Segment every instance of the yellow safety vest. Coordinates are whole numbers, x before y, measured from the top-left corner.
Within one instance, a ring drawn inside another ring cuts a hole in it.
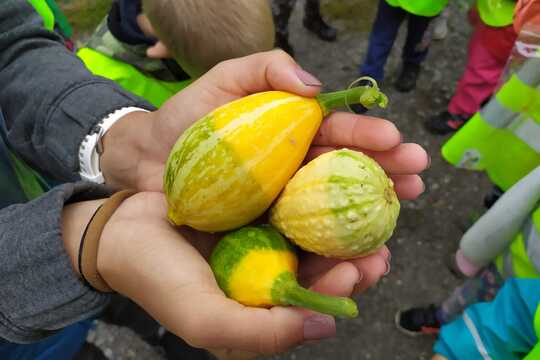
[[[477,6],[480,17],[484,23],[490,26],[495,27],[502,27],[510,25],[513,23],[513,18],[514,10],[516,5],[516,1],[510,0],[477,0]]]
[[[45,0],[29,0],[30,3],[42,18],[44,23],[44,27],[49,30],[54,30],[55,22],[55,18],[54,14],[52,10]]]
[[[116,82],[125,89],[147,100],[155,106],[160,107],[165,101],[190,84],[193,80],[186,80],[178,82],[169,82],[156,79],[146,75],[133,66],[110,57],[90,48],[82,48],[77,53],[78,57],[84,62],[86,66],[93,74],[107,78]]]
[[[497,257],[496,264],[499,271],[504,277],[531,278],[540,278],[540,205],[533,213],[531,217],[526,221],[520,233],[515,238],[505,252]]]
[[[442,148],[442,155],[447,161],[456,166],[474,170],[485,170],[492,181],[503,190],[507,190],[529,172],[540,165],[540,58],[527,58],[525,62],[500,89],[492,100],[479,112],[474,115]]]
[[[400,7],[407,11],[415,15],[427,17],[433,17],[439,15],[447,5],[448,0],[386,0],[389,5],[396,7]]]

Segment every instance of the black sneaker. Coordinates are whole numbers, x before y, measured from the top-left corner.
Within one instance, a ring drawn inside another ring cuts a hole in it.
[[[484,207],[488,209],[492,207],[504,193],[502,189],[495,185],[493,185],[492,189],[484,198]]]
[[[440,330],[441,325],[436,316],[437,308],[436,306],[432,304],[425,308],[413,308],[403,311],[398,311],[395,316],[395,323],[398,330],[410,336],[429,335],[438,334]]]
[[[470,117],[471,116],[465,115],[461,115],[453,114],[447,111],[444,111],[429,119],[424,124],[427,131],[433,134],[437,134],[442,135],[454,132],[461,128]]]
[[[336,41],[337,37],[337,30],[324,21],[320,13],[320,7],[319,2],[307,1],[305,9],[305,15],[303,21],[304,27],[316,35],[322,40],[330,42]]]
[[[401,74],[397,80],[394,85],[396,89],[400,92],[409,92],[415,89],[417,80],[421,69],[420,65],[409,63],[404,63]]]
[[[292,46],[290,44],[288,40],[288,34],[284,34],[277,32],[276,31],[275,38],[275,47],[277,47],[288,53],[291,57],[294,57],[294,50]]]

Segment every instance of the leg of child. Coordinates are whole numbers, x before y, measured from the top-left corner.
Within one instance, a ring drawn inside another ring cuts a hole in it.
[[[447,360],[447,358],[441,355],[437,354],[435,354],[432,358],[432,360]]]
[[[479,273],[476,277],[466,280],[462,286],[457,287],[449,298],[442,303],[437,312],[437,318],[442,324],[446,324],[462,313],[467,306],[478,302],[491,301],[493,299],[504,282],[504,280],[493,263]]]
[[[458,83],[456,90],[448,106],[448,112],[452,114],[470,116],[479,110],[483,102],[491,96],[496,88],[511,51],[515,36],[511,27],[505,28],[496,28],[490,27],[482,23],[479,19],[475,20],[475,12],[471,12],[472,24],[476,23],[474,31],[470,39],[468,49],[468,57],[466,67],[464,72]]]
[[[336,40],[337,36],[337,30],[326,22],[323,18],[321,14],[320,7],[320,0],[306,0],[305,5],[305,10],[303,23],[304,27],[316,35],[322,40],[331,42]]]
[[[370,35],[368,48],[366,58],[360,69],[360,74],[364,76],[370,76],[379,82],[383,79],[384,73],[384,67],[395,40],[400,25],[406,14],[405,10],[398,7],[392,7],[384,0],[379,0],[377,15]]]
[[[419,65],[423,62],[427,55],[430,42],[431,35],[426,32],[430,23],[435,18],[431,17],[417,16],[418,15],[409,14],[408,19],[408,28],[406,41],[403,50],[402,58],[404,64],[410,64]]]
[[[293,55],[293,50],[288,41],[289,32],[288,28],[289,24],[289,20],[293,9],[296,3],[296,0],[272,0],[272,11],[275,25],[276,33],[276,45],[292,55]]]

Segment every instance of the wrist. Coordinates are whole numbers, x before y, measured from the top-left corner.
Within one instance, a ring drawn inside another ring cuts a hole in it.
[[[100,157],[100,167],[106,184],[116,188],[136,188],[137,180],[137,169],[141,161],[141,157],[149,141],[148,137],[152,123],[153,113],[140,111],[130,113],[118,120],[104,135],[102,139],[103,152]]]
[[[80,277],[78,262],[78,257],[81,240],[85,229],[92,217],[100,206],[107,200],[105,199],[100,199],[98,200],[86,201],[70,204],[64,207],[62,214],[62,233],[64,245],[70,259],[74,272]]]

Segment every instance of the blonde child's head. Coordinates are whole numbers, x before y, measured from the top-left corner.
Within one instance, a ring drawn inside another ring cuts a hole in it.
[[[144,32],[154,34],[159,40],[157,44],[148,51],[149,56],[156,57],[172,56],[190,76],[199,76],[221,61],[272,49],[274,42],[274,27],[269,0],[143,0],[143,13],[137,18]]]

